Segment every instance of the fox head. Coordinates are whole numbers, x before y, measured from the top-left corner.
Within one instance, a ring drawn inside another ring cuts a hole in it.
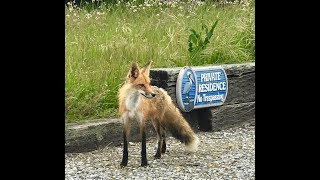
[[[150,76],[149,78],[150,73],[150,69],[152,61],[149,62],[149,63],[142,68],[140,69],[137,63],[132,63],[130,70],[129,70],[127,78],[128,78],[128,82],[132,84],[133,88],[134,88],[139,91],[140,94],[148,98],[152,98],[156,95],[152,89],[150,83]]]

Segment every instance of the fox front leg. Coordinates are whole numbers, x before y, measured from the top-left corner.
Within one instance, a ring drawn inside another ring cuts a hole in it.
[[[124,119],[123,137],[123,154],[122,161],[120,165],[122,167],[127,166],[128,162],[128,140],[130,133],[130,127],[131,119]]]
[[[144,122],[143,124],[142,122],[140,126],[141,140],[142,138],[141,143],[141,166],[146,166],[148,165],[146,151],[146,135]]]

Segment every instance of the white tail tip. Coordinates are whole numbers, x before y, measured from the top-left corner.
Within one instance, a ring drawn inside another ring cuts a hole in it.
[[[200,141],[199,140],[197,136],[195,134],[194,136],[194,140],[192,142],[185,146],[186,150],[186,151],[191,152],[196,152],[198,149],[198,145]]]

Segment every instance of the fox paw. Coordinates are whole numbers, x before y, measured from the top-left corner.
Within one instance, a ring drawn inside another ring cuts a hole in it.
[[[146,161],[145,163],[141,163],[141,166],[144,167],[148,165],[148,163]]]
[[[122,168],[127,166],[127,163],[123,163],[123,161],[120,165],[121,169]]]

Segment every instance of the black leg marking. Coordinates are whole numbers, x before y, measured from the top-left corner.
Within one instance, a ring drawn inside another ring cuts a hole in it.
[[[122,161],[120,165],[122,167],[127,166],[128,160],[128,144],[126,135],[126,131],[124,129],[123,134],[123,156]]]
[[[141,166],[146,166],[148,165],[146,153],[146,136],[145,129],[144,125],[141,129],[142,133],[141,131],[142,141],[141,156]]]
[[[162,137],[163,141],[161,151],[161,153],[165,153],[166,151],[166,136],[165,129],[162,129]]]
[[[161,155],[162,141],[161,128],[159,124],[156,128],[157,135],[158,139],[158,146],[157,151],[154,157],[158,159],[161,158]]]
[[[165,153],[166,151],[166,142],[164,137],[162,145],[161,153]]]
[[[160,148],[162,143],[161,139],[158,139],[158,146],[157,151],[154,157],[158,159],[162,158],[161,157],[161,153]]]

